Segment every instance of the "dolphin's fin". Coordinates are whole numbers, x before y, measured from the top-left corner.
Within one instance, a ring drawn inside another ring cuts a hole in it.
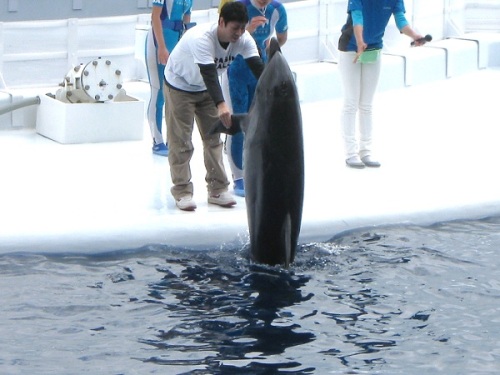
[[[220,120],[213,124],[212,128],[210,129],[208,134],[223,133],[230,135],[234,135],[242,131],[245,131],[246,129],[244,121],[248,114],[232,114],[231,117],[232,125],[229,129],[225,127]]]

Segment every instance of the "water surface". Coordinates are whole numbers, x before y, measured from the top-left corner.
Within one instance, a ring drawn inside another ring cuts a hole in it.
[[[153,245],[140,249],[88,256],[73,255],[12,254],[0,256],[0,374],[388,374],[496,374],[500,366],[500,217],[485,220],[444,223],[429,227],[403,226],[365,229],[342,234],[325,243],[303,244],[291,270],[250,264],[243,249],[219,249],[196,251]]]

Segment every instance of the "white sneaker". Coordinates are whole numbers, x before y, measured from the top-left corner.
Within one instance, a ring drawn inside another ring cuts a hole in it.
[[[363,157],[362,156],[361,160],[364,164],[364,165],[368,167],[372,167],[377,168],[381,166],[381,164],[377,161],[373,159],[370,155],[368,155]]]
[[[224,192],[217,195],[209,195],[208,198],[208,203],[215,204],[224,207],[231,207],[233,206],[237,203],[231,194],[227,192]]]
[[[353,156],[347,159],[346,160],[346,165],[351,168],[354,168],[361,169],[365,167],[365,165],[357,155],[355,156]]]
[[[192,211],[196,209],[197,207],[196,203],[194,201],[191,196],[184,196],[176,200],[176,205],[180,210],[187,211]]]

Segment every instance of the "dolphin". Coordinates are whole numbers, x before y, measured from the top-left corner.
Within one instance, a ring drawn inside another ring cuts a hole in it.
[[[304,192],[304,157],[301,109],[294,77],[286,60],[282,54],[276,39],[271,38],[268,55],[269,59],[263,72],[257,83],[255,95],[247,115],[232,115],[233,123],[232,128],[226,129],[219,120],[216,124],[212,132],[223,132],[233,134],[241,129],[245,132],[244,155],[244,170],[245,194],[250,240],[250,256],[256,262],[271,265],[281,265],[288,268],[294,260],[301,226]]]

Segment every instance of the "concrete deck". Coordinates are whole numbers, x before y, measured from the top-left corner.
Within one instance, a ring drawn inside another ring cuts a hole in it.
[[[345,230],[362,227],[401,223],[430,224],[439,221],[500,215],[500,179],[498,175],[500,126],[498,118],[498,96],[494,91],[500,82],[500,68],[489,68],[419,85],[382,91],[376,98],[376,157],[383,163],[380,169],[353,170],[345,167],[339,125],[341,98],[304,103],[302,107],[306,158],[306,185],[301,242],[324,241]],[[12,252],[75,252],[88,253],[137,248],[149,244],[162,244],[199,249],[244,245],[248,241],[245,201],[239,197],[237,207],[225,209],[207,204],[200,138],[195,132],[195,154],[191,164],[198,208],[194,213],[177,210],[169,192],[170,180],[167,159],[151,154],[149,131],[145,124],[143,141],[64,145],[41,136],[32,129],[0,131],[0,254]],[[130,95],[144,93],[144,84],[125,86]]]

